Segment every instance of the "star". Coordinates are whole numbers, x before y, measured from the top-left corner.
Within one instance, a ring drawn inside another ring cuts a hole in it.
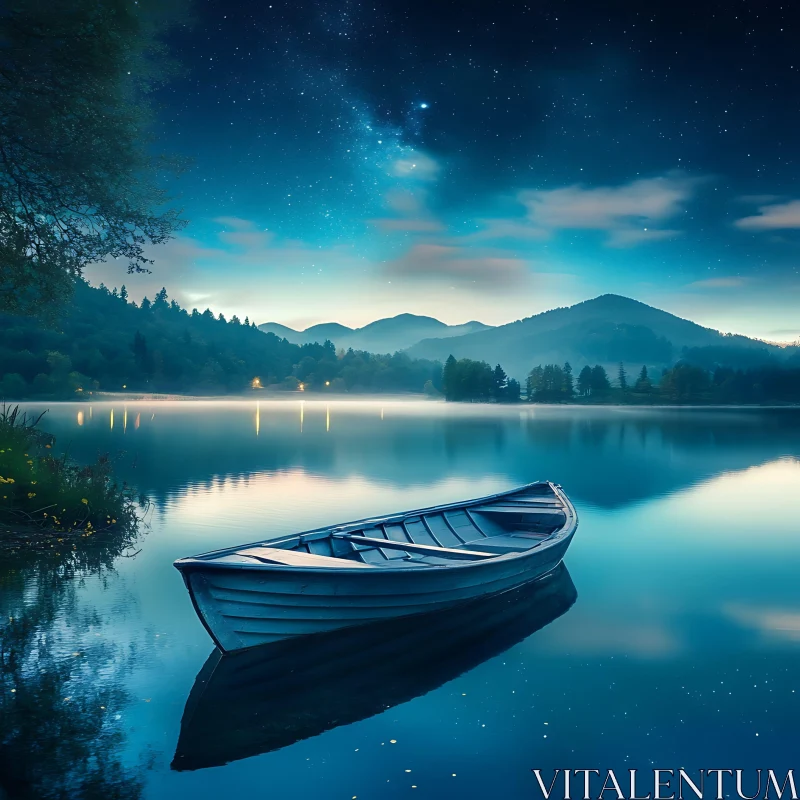
[[[428,104],[424,102],[420,104],[420,108],[422,109],[426,109],[428,108]]]

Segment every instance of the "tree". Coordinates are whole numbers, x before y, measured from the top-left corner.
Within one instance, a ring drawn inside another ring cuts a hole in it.
[[[508,382],[506,393],[506,400],[509,402],[515,403],[520,401],[521,389],[520,383],[511,377]]]
[[[153,360],[152,355],[148,349],[145,337],[137,330],[135,334],[132,347],[135,365],[139,373],[144,376],[150,376],[153,371]]]
[[[569,362],[565,362],[563,367],[564,379],[564,393],[567,399],[571,399],[575,393],[574,382],[572,372],[572,368]]]
[[[244,321],[244,325],[247,327],[250,327],[250,323],[249,318],[250,317],[246,316]]]
[[[619,364],[618,375],[618,380],[619,386],[622,392],[626,392],[628,388],[627,374],[624,368],[624,364],[620,360]]]
[[[14,3],[0,14],[0,204],[0,310],[18,314],[44,314],[64,303],[86,265],[110,258],[121,259],[131,272],[145,270],[152,261],[145,256],[145,246],[166,242],[182,225],[177,209],[164,207],[168,198],[158,181],[169,164],[164,158],[153,156],[147,132],[151,116],[147,94],[167,71],[159,58],[158,27],[141,4],[116,0],[50,0],[46,3],[30,2]]]
[[[487,363],[466,359],[455,360],[451,355],[443,369],[443,386],[447,400],[458,401],[486,400],[494,396],[495,378],[495,373]]]
[[[600,365],[595,365],[591,371],[591,381],[590,383],[592,396],[602,396],[607,394],[610,389],[610,383],[605,369]]]
[[[648,375],[647,367],[643,365],[639,375],[634,386],[634,391],[641,393],[649,393],[652,389],[652,384]]]
[[[531,370],[526,380],[526,392],[528,401],[532,402],[537,395],[539,394],[543,378],[543,367],[540,365]]]
[[[495,399],[500,400],[504,398],[508,385],[508,379],[507,375],[499,363],[497,364],[493,373],[493,395]]]
[[[120,291],[119,296],[123,301],[127,302],[128,298],[128,293],[125,285],[123,284],[121,287]]]
[[[162,308],[167,306],[168,295],[164,286],[155,296],[153,303],[154,307]]]
[[[582,396],[586,397],[590,395],[592,387],[592,369],[588,365],[584,366],[579,375],[577,385],[578,389],[578,393]]]
[[[446,361],[443,370],[442,381],[444,393],[447,400],[451,400],[455,399],[456,387],[455,383],[456,375],[456,368],[457,362],[454,356],[450,354]]]
[[[710,389],[708,373],[704,369],[687,364],[681,363],[666,371],[661,380],[660,387],[661,392],[668,398],[679,401],[698,399]]]

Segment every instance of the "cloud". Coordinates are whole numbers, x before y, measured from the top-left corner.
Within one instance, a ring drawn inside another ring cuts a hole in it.
[[[427,181],[431,181],[436,179],[440,170],[440,165],[436,160],[421,151],[408,148],[401,156],[390,163],[389,171],[394,177]]]
[[[759,214],[742,218],[735,221],[735,226],[743,230],[759,231],[800,228],[800,200],[794,200],[782,204],[764,205],[759,208]]]
[[[685,287],[691,289],[710,289],[735,288],[743,286],[746,282],[744,278],[736,277],[718,277],[692,282]]]
[[[392,190],[385,196],[385,204],[396,216],[374,219],[368,221],[374,226],[385,232],[420,233],[430,233],[444,230],[444,224],[433,216],[427,208],[425,203],[426,195],[423,189],[413,192],[409,190]]]
[[[577,185],[551,190],[521,192],[520,199],[527,207],[529,217],[533,223],[547,229],[593,229],[610,231],[627,227],[636,222],[647,223],[656,223],[674,216],[682,210],[682,204],[689,199],[699,179],[673,176],[637,180],[621,186],[589,188]]]
[[[221,216],[213,219],[213,221],[225,227],[234,229],[235,230],[251,230],[255,225],[249,220],[233,216]]]
[[[587,187],[579,184],[548,190],[524,190],[517,195],[526,212],[525,217],[482,220],[485,226],[483,230],[471,235],[472,240],[509,238],[524,239],[545,238],[560,230],[595,230],[607,233],[606,245],[610,247],[623,248],[669,239],[681,235],[682,231],[671,227],[663,227],[665,222],[679,215],[703,178],[691,178],[675,172],[665,176],[637,180],[618,186]]]
[[[405,278],[441,280],[478,284],[483,288],[502,290],[522,283],[528,275],[525,262],[504,252],[482,252],[455,244],[429,243],[418,243],[403,255],[387,264],[386,272],[389,276]]]

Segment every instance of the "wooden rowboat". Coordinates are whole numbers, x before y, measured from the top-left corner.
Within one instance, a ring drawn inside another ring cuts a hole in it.
[[[561,561],[577,527],[577,512],[559,486],[539,481],[514,490],[477,499],[319,529],[277,539],[219,550],[176,561],[199,617],[221,651],[232,651],[289,638],[445,609],[457,604],[513,589],[552,571]]]
[[[564,563],[546,576],[511,591],[419,617],[407,617],[306,637],[299,637],[224,655],[215,648],[198,674],[185,706],[172,768],[179,771],[209,768],[277,750],[340,726],[355,723],[434,690],[514,646],[568,612],[578,595]]]

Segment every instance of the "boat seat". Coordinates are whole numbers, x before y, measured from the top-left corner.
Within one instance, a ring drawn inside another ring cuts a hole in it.
[[[533,540],[530,538],[519,538],[513,535],[498,535],[465,542],[463,546],[465,549],[478,548],[482,551],[498,554],[502,554],[514,552],[521,552],[533,548],[542,539]]]
[[[333,533],[331,538],[348,540],[355,545],[366,545],[379,548],[383,551],[396,550],[408,553],[465,559],[480,559],[493,557],[497,553],[473,550],[461,545],[454,548],[438,546],[423,545],[409,542],[401,542],[393,540],[382,539],[347,533]],[[480,539],[481,544],[486,540]]]
[[[264,563],[304,567],[345,568],[374,568],[370,565],[357,561],[277,548],[265,547],[252,547],[245,550],[237,551],[236,555],[252,559]]]

